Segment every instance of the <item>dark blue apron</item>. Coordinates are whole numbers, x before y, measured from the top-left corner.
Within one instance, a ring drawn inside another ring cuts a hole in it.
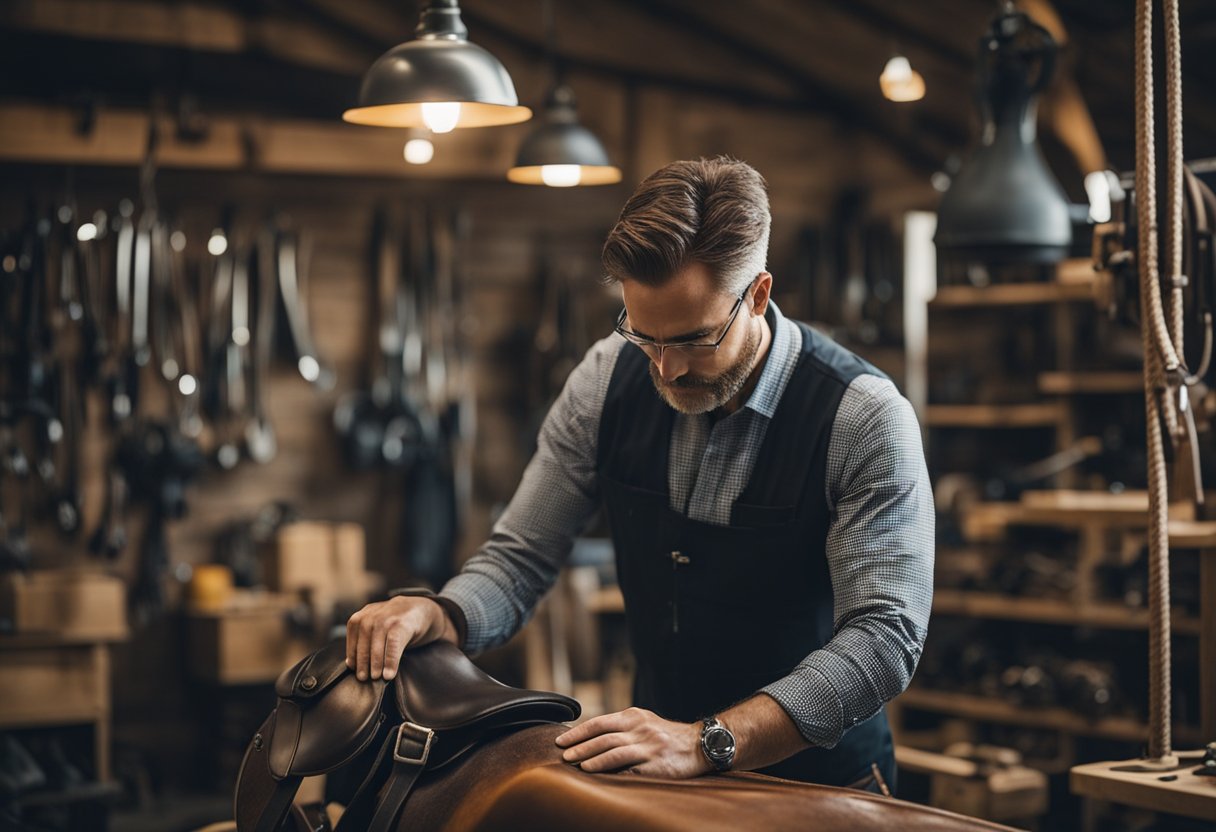
[[[600,427],[597,465],[600,487],[613,539],[631,644],[636,659],[635,704],[674,720],[690,722],[717,714],[788,674],[803,658],[832,639],[833,597],[824,544],[831,519],[825,497],[826,455],[836,411],[845,389],[856,375],[883,373],[802,324],[802,354],[770,424],[748,484],[732,508],[731,526],[723,527],[689,519],[669,508],[668,455],[675,413],[654,391],[644,352],[628,344],[620,353],[609,388]],[[868,776],[874,762],[890,785],[894,783],[894,758],[885,709],[850,729],[833,749],[810,748],[762,771],[779,777],[831,785],[851,785]]]

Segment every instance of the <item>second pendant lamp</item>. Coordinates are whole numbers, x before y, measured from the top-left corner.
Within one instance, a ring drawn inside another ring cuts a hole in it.
[[[562,187],[613,184],[622,180],[621,171],[611,163],[602,144],[592,131],[581,125],[578,120],[574,92],[564,81],[557,56],[555,19],[551,0],[546,0],[544,7],[547,33],[547,49],[554,76],[554,83],[547,97],[544,114],[539,123],[525,138],[519,148],[515,164],[507,173],[508,180],[516,183]]]
[[[542,121],[522,142],[514,166],[507,173],[510,182],[561,187],[612,184],[622,181],[621,170],[612,165],[602,144],[594,134],[578,122],[574,94],[569,86],[559,82],[550,92]]]

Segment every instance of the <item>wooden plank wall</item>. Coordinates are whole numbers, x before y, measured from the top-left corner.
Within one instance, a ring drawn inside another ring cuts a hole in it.
[[[339,177],[166,170],[157,177],[162,204],[178,211],[192,246],[201,246],[224,203],[235,203],[245,218],[258,219],[272,206],[283,210],[315,237],[310,304],[320,349],[338,370],[338,387],[329,393],[316,393],[287,366],[276,367],[269,384],[268,408],[279,437],[278,458],[262,468],[246,461],[234,474],[208,470],[190,491],[190,515],[171,526],[170,543],[173,560],[196,564],[210,559],[217,529],[274,499],[292,501],[306,518],[359,521],[368,529],[369,567],[387,573],[391,584],[405,577],[393,541],[401,505],[396,485],[380,474],[352,474],[344,469],[330,420],[335,401],[363,380],[370,223],[377,202],[466,210],[473,224],[467,260],[469,333],[475,372],[479,423],[475,476],[476,504],[462,536],[461,557],[469,555],[488,532],[492,508],[509,499],[524,466],[531,439],[523,396],[528,349],[540,315],[535,266],[545,246],[552,246],[558,263],[585,286],[593,338],[607,333],[619,302],[614,290],[600,285],[599,248],[626,197],[640,177],[669,160],[727,152],[753,163],[769,180],[774,216],[771,267],[781,299],[781,266],[792,261],[795,236],[803,223],[823,217],[835,194],[846,183],[867,182],[873,190],[873,210],[883,217],[934,204],[929,184],[876,144],[819,118],[735,107],[692,96],[636,90],[634,129],[609,128],[612,155],[626,160],[626,183],[608,188],[559,190],[529,188],[500,182],[457,182]],[[191,746],[198,732],[182,662],[180,633],[170,617],[166,625],[142,629],[116,651],[115,734],[177,773],[186,765],[174,750]],[[127,168],[9,165],[1,166],[0,223],[9,228],[19,220],[27,192],[46,200],[62,195],[69,177],[82,211],[114,207],[119,199],[137,193],[137,171]],[[100,403],[95,401],[85,469],[86,527],[91,529],[100,513],[102,468],[109,442],[97,426]],[[83,545],[41,534],[36,540],[41,567],[85,558]],[[118,566],[129,575],[135,564],[133,547]],[[589,121],[612,120],[592,110]]]

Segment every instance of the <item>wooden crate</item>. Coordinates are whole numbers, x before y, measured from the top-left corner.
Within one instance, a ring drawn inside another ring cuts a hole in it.
[[[7,574],[0,581],[0,618],[11,621],[15,632],[56,634],[66,640],[81,641],[99,641],[122,640],[128,636],[125,585],[119,578],[93,571],[64,569]]]
[[[0,699],[0,729],[90,724],[95,728],[93,740],[95,775],[99,782],[109,781],[110,772],[111,664],[108,644],[100,642],[67,642],[54,635],[12,635],[0,637],[0,679],[5,687]]]
[[[280,596],[270,596],[262,603],[255,605],[242,605],[219,612],[191,611],[188,615],[189,668],[192,675],[221,685],[264,683],[274,681],[280,673],[316,647],[310,641],[292,632],[288,622],[288,601]]]

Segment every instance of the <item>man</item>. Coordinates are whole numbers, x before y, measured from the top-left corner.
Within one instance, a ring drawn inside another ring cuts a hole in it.
[[[603,247],[607,276],[620,284],[624,303],[615,333],[595,344],[572,374],[541,428],[537,451],[491,538],[437,597],[393,597],[360,610],[348,622],[347,660],[361,678],[392,678],[404,649],[444,637],[471,652],[502,643],[521,627],[556,577],[575,538],[601,504],[607,513],[637,666],[634,708],[588,720],[557,737],[565,759],[591,772],[620,770],[681,779],[716,770],[756,770],[811,782],[876,788],[895,774],[884,704],[906,688],[921,654],[932,596],[933,508],[916,419],[907,402],[882,373],[812,329],[784,318],[770,298],[772,277],[765,269],[770,217],[764,180],[746,163],[721,158],[671,163],[648,177],[629,200]]]

